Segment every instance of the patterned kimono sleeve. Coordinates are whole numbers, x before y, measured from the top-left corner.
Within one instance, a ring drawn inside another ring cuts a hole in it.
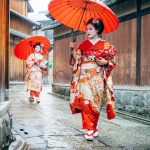
[[[107,113],[107,117],[110,121],[110,119],[114,119],[116,115],[115,110],[115,98],[114,94],[113,85],[111,73],[113,69],[114,69],[116,65],[115,56],[117,53],[116,49],[111,45],[109,45],[108,49],[108,53],[109,59],[107,59],[108,61],[108,63],[105,70],[105,89],[104,96],[106,100],[107,104],[106,107]]]
[[[115,56],[117,53],[117,51],[111,44],[108,49],[108,53],[109,57],[107,66],[105,72],[106,70],[106,77],[108,78],[112,71],[116,66]]]
[[[77,62],[76,61],[73,56],[72,52],[71,52],[69,64],[73,66],[75,66],[73,65]],[[80,46],[79,44],[78,46],[74,47],[75,48],[71,51],[76,51],[76,53],[78,56],[81,55]]]
[[[25,90],[27,93],[28,89],[27,90],[28,83],[30,72],[30,70],[34,63],[34,61],[32,59],[32,54],[30,54],[27,59],[26,62],[26,70],[25,83]]]
[[[48,65],[46,65],[43,69],[42,67],[42,71],[43,71],[47,72],[48,70]],[[44,56],[41,61],[46,61],[46,58]]]
[[[81,68],[81,53],[80,49],[76,49],[77,55],[76,59],[75,59],[73,64],[72,65],[72,72],[73,70],[72,75],[72,77],[70,85],[70,107],[73,114],[75,113],[82,112],[79,110],[79,106],[76,106],[76,100],[78,99],[79,91],[79,84],[78,86],[80,74]]]
[[[27,68],[31,68],[32,67],[34,63],[34,58],[33,60],[32,54],[30,54],[26,61],[26,66]]]
[[[76,87],[77,86],[80,74],[81,59],[81,50],[77,48],[76,51],[76,58],[77,56],[76,61],[74,58],[74,62],[72,64],[72,72],[73,70],[72,74],[71,87],[71,90],[72,88],[74,92]]]

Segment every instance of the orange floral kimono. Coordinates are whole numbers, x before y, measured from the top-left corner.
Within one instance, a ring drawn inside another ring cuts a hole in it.
[[[36,54],[38,53],[34,53],[30,54],[26,61],[27,62],[26,67],[26,74],[25,87],[26,91],[29,90],[34,91],[40,93],[42,89],[42,74],[43,70],[40,66],[40,63],[44,60],[43,55],[39,54],[41,53]],[[33,64],[35,63],[35,59],[36,60],[38,61],[38,65]]]
[[[108,119],[112,119],[115,117],[114,106],[114,100],[115,102],[114,96],[113,85],[112,81],[111,72],[114,68],[116,65],[114,58],[117,52],[112,45],[110,45],[107,41],[101,40],[97,42],[97,43],[93,45],[88,39],[80,44],[76,50],[77,52],[77,60],[72,63],[73,68],[73,72],[70,89],[70,107],[73,114],[77,113],[81,113],[82,117],[82,123],[83,129],[95,130],[96,128],[99,117],[100,111],[103,103],[106,103],[107,109],[107,115]],[[107,65],[99,66],[95,61],[95,57],[99,59],[104,58],[108,60],[108,64]]]

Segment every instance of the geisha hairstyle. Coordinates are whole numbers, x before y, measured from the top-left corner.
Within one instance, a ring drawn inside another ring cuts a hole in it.
[[[89,19],[87,23],[86,24],[86,25],[91,24],[93,25],[96,30],[98,30],[98,35],[99,35],[103,32],[104,28],[104,25],[102,20],[100,19],[94,18],[90,18],[92,19]]]
[[[33,46],[34,50],[36,46],[39,45],[41,48],[41,43],[40,42],[36,42]]]
[[[33,46],[34,50],[36,46],[39,45],[41,48],[42,50],[44,48],[42,44],[40,42],[36,42]]]

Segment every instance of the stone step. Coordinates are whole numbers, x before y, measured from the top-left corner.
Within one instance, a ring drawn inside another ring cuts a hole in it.
[[[12,143],[9,150],[45,150],[46,148],[46,144],[42,138],[41,139],[42,133],[34,127],[32,126],[21,124],[14,119],[13,120],[13,131],[14,129],[13,134],[15,135],[16,139],[16,141]]]
[[[12,145],[9,146],[9,150],[24,150],[26,146],[26,143],[24,139],[19,135],[15,135],[16,140],[10,144]]]

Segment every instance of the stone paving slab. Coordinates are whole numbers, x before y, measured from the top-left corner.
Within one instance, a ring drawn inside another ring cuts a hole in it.
[[[47,146],[46,145],[46,144],[43,139],[44,138],[38,137],[30,137],[32,138],[27,138],[26,140],[27,146],[29,150],[45,150]]]
[[[43,135],[52,136],[79,136],[83,135],[83,132],[80,131],[75,129],[76,128],[69,127],[71,126],[66,126],[66,125],[60,122],[55,122],[55,124],[51,123],[53,124],[42,126],[36,126],[37,129],[43,133]]]
[[[65,149],[70,148],[70,150],[75,149],[88,149],[92,148],[91,149],[95,147],[99,147],[100,150],[102,146],[103,147],[106,147],[106,145],[97,140],[93,142],[89,141],[87,141],[81,136],[49,136],[47,139],[48,146],[49,150],[51,148],[64,148],[62,149],[67,148]],[[75,144],[72,144],[73,143]]]
[[[13,130],[14,130],[25,139],[31,137],[37,137],[42,135],[42,133],[38,130],[32,126],[20,124],[21,123],[17,123],[17,121],[13,120]]]
[[[80,114],[74,115],[71,114],[68,101],[62,99],[52,95],[48,94],[50,89],[50,85],[45,86],[41,95],[41,104],[32,103],[32,104],[28,102],[28,94],[25,92],[21,92],[15,93],[15,88],[18,91],[22,89],[23,91],[23,87],[19,86],[20,89],[18,90],[17,86],[13,86],[13,90],[10,89],[10,100],[12,100],[11,112],[16,120],[21,124],[37,130],[41,133],[33,137],[42,138],[47,145],[47,150],[78,150],[111,150],[109,149],[116,150],[135,150],[139,148],[150,148],[150,127],[141,123],[133,121],[123,117],[119,116],[113,121],[108,121],[106,118],[106,112],[102,110],[100,120],[98,125],[100,129],[100,133],[98,138],[97,138],[92,142],[87,142],[83,136],[85,131],[81,129],[81,118]],[[38,140],[34,140],[32,145],[32,149],[37,148],[36,141]],[[30,137],[25,138],[29,139]]]
[[[25,140],[20,136],[15,134],[15,136],[16,140],[12,143],[11,144],[9,147],[9,150],[23,150],[25,148],[26,144]]]

